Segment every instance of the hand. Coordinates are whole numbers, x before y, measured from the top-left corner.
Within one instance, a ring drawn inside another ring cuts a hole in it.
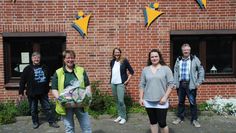
[[[127,86],[129,82],[127,79],[124,83],[124,85],[126,85]]]
[[[140,98],[139,103],[141,106],[144,106],[144,102],[142,98],[141,100]]]
[[[196,88],[199,88],[200,84],[198,82],[196,85]]]
[[[160,102],[158,103],[162,105],[166,103],[167,99],[167,97],[165,96],[163,96],[160,101]]]
[[[19,95],[18,98],[19,101],[21,101],[25,99],[25,96],[23,95]]]
[[[175,86],[174,84],[173,89],[177,89],[176,84]]]
[[[91,93],[89,94],[93,93],[91,92],[91,88],[89,87],[87,88],[86,89],[87,93]]]

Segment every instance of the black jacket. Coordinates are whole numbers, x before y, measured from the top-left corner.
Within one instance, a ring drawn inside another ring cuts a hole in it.
[[[123,64],[122,62],[120,68],[120,72],[122,83],[123,83],[128,79],[127,70],[127,68],[129,72],[132,76],[134,73],[133,68],[131,66],[128,60],[126,59],[124,59]],[[110,80],[111,82],[112,73],[112,69],[114,65],[115,61],[115,59],[113,59],[112,61],[111,59],[110,65],[111,69],[111,73]]]
[[[24,95],[24,91],[26,87],[26,93],[29,96],[33,96],[37,95],[46,94],[49,92],[49,81],[50,81],[48,72],[48,68],[44,65],[33,65],[31,64],[24,68],[23,72],[21,76],[19,91],[20,96],[21,95]],[[28,86],[25,87],[25,85],[26,85]]]

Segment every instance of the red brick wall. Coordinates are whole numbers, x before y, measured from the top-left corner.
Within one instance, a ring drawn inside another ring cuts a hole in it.
[[[159,0],[160,5],[159,10],[164,12],[147,30],[144,26],[144,22],[143,9],[154,1],[140,0],[100,0],[95,2],[94,0],[81,0],[83,1],[70,0],[67,2],[60,0],[42,0],[38,1],[26,0],[16,0],[16,3],[12,3],[10,0],[0,1],[0,33],[7,32],[67,32],[67,48],[75,50],[77,55],[77,63],[85,67],[88,72],[91,81],[100,80],[103,82],[100,86],[104,92],[110,92],[109,79],[110,75],[109,62],[111,58],[112,48],[119,47],[123,50],[123,55],[128,58],[135,71],[135,74],[126,90],[136,101],[138,98],[138,84],[142,68],[146,65],[147,55],[152,48],[157,48],[162,51],[165,61],[170,65],[170,30],[203,30],[214,29],[219,30],[236,29],[236,2],[232,0],[214,0],[208,1],[206,10],[201,10],[195,0]],[[198,100],[203,101],[213,97],[216,95],[220,95],[228,97],[236,95],[236,84],[203,84],[198,92]],[[84,39],[80,36],[78,32],[71,27],[72,22],[79,9],[83,10],[86,15],[92,12],[92,17],[90,21],[88,32],[88,37]],[[2,37],[0,34],[0,100],[7,99],[16,99],[17,94],[17,90],[7,90],[4,86],[4,77],[3,44]],[[175,104],[177,101],[176,92],[171,93],[171,102]]]

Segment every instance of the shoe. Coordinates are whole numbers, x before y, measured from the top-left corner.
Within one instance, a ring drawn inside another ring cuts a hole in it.
[[[202,126],[200,124],[197,120],[193,120],[192,122],[193,126],[198,128]]]
[[[49,123],[49,126],[55,128],[59,128],[60,127],[57,123],[53,122],[54,123]]]
[[[118,117],[113,121],[117,123],[118,122],[122,119],[120,116]]]
[[[172,123],[176,125],[182,123],[183,121],[179,118],[177,118],[177,119],[172,122]]]
[[[32,125],[33,129],[37,129],[39,127],[39,123],[37,122],[33,122],[33,127]]]
[[[126,123],[126,120],[122,118],[119,123],[120,124],[122,125]]]

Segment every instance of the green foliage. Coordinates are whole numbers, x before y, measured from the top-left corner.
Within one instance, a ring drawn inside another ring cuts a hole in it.
[[[226,114],[233,115],[236,113],[236,110],[233,103],[226,103],[224,110],[226,112],[228,113]]]
[[[12,123],[16,121],[16,116],[26,116],[30,115],[29,103],[28,103],[27,99],[25,99],[20,101],[16,104],[13,102],[4,103],[0,103],[0,125],[5,124],[7,124]],[[54,101],[50,101],[51,108],[55,115],[57,121],[58,120],[60,119],[60,115],[58,115],[55,111],[55,103]],[[43,111],[41,107],[39,105],[39,111],[41,112]]]
[[[141,113],[146,114],[146,112],[145,108],[141,106],[137,103],[133,103],[135,104],[131,104],[133,105],[128,108],[128,113]]]
[[[8,103],[0,103],[0,124],[5,124],[12,123],[16,121],[15,117],[17,113],[17,109],[14,103],[12,102]]]
[[[210,106],[205,102],[202,103],[198,105],[198,110],[203,111],[207,111],[208,110],[208,106]]]
[[[17,116],[29,116],[30,115],[30,111],[29,104],[27,99],[25,99],[23,100],[18,102],[16,106],[17,110]]]
[[[91,83],[92,93],[93,91],[92,97],[92,101],[89,110],[89,114],[95,118],[98,118],[98,116],[104,114],[108,114],[112,116],[117,116],[117,110],[116,103],[114,98],[108,94],[102,94],[100,90],[99,85],[102,82],[100,81],[96,81]],[[127,108],[127,112],[132,113],[142,113],[146,112],[144,107],[139,106],[139,104],[134,104],[131,97],[129,95],[125,95],[125,96],[124,100]]]
[[[236,100],[235,98],[231,98],[227,99],[222,97],[223,96],[215,96],[214,98],[206,101],[208,110],[210,110],[220,115],[231,115],[236,116]]]
[[[95,116],[99,114],[103,114],[101,113],[104,112],[105,108],[104,109],[105,105],[105,104],[102,96],[100,91],[98,87],[100,82],[101,81],[96,81],[91,83],[92,95],[92,101],[90,105],[90,111],[93,115],[93,112],[97,112],[94,114],[96,114]]]
[[[108,95],[109,94],[106,94],[102,96],[103,98],[103,100],[105,104],[104,108],[104,110],[105,108],[104,113],[107,114],[114,116],[118,113],[117,112],[116,103],[113,97]]]
[[[128,107],[132,107],[133,103],[133,101],[130,95],[125,95],[124,99],[126,107],[127,106]]]
[[[98,87],[100,82],[101,81],[96,81],[91,83],[92,95],[92,101],[91,103],[88,111],[90,115],[91,115],[95,118],[99,118],[97,117],[102,114],[104,110],[104,104],[105,106],[103,99],[102,99],[100,91]]]
[[[51,109],[55,117],[55,120],[58,120],[56,121],[60,120],[61,115],[58,114],[55,110],[56,106],[56,102],[53,100],[49,100]]]

